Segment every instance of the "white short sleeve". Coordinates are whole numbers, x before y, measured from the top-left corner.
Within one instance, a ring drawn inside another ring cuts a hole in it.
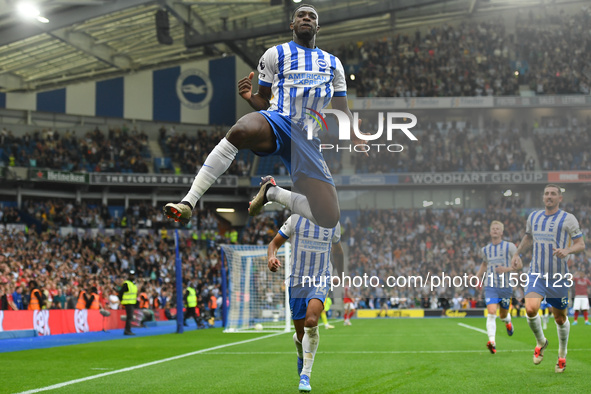
[[[538,211],[533,211],[535,212],[530,213],[526,222],[526,228],[525,233],[528,234],[532,234],[532,222],[534,214]]]
[[[511,259],[515,254],[517,252],[517,248],[515,244],[513,243],[509,243],[509,248],[508,250],[509,254],[509,258]]]
[[[485,250],[486,247],[482,248],[480,248],[478,253],[478,257],[484,261],[487,262],[488,260],[486,255]]]
[[[346,78],[344,68],[340,60],[335,57],[336,66],[335,69],[335,73],[333,81],[333,86],[335,94],[334,93],[334,97],[345,96],[347,91]]]
[[[257,68],[259,85],[271,87],[276,73],[277,75],[278,65],[277,66],[278,59],[278,52],[276,47],[271,47],[266,51],[260,59]]]
[[[565,228],[571,239],[576,239],[582,236],[582,232],[579,225],[578,221],[575,216],[569,213],[568,212],[565,222]]]
[[[279,232],[284,238],[289,239],[291,236],[293,232],[292,221],[292,216],[290,216],[285,222],[282,226]]]

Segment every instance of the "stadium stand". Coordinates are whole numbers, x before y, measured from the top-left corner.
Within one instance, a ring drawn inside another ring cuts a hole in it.
[[[73,309],[80,290],[96,286],[99,290],[101,302],[105,309],[109,309],[109,295],[116,295],[126,272],[133,268],[137,273],[136,284],[148,294],[152,306],[155,297],[160,299],[160,309],[175,308],[174,288],[175,284],[175,273],[174,242],[169,233],[162,228],[158,231],[147,231],[141,234],[133,228],[125,228],[110,235],[100,231],[93,234],[73,231],[63,231],[64,226],[72,230],[87,228],[91,223],[83,218],[77,223],[64,223],[64,215],[71,216],[61,210],[74,209],[73,205],[62,201],[47,204],[48,214],[37,204],[28,204],[30,210],[46,224],[43,232],[17,227],[7,229],[6,225],[22,223],[14,207],[5,207],[0,210],[0,240],[3,246],[3,252],[0,256],[0,283],[4,290],[21,300],[20,309],[27,309],[28,281],[35,279],[46,296],[47,309]],[[216,250],[196,247],[202,244],[198,237],[188,237],[178,246],[186,258],[183,262],[186,276],[194,279],[200,307],[204,314],[207,310],[207,299],[212,295],[219,297],[221,283],[219,259]],[[99,216],[99,210],[82,205],[81,217]],[[73,228],[73,224],[82,226]]]
[[[513,29],[508,29],[509,21],[497,20],[489,22],[463,22],[457,25],[446,24],[432,27],[424,31],[418,30],[414,34],[397,34],[391,37],[362,41],[357,45],[341,46],[333,51],[343,62],[346,70],[358,70],[351,84],[356,88],[358,97],[439,97],[519,95],[521,85],[527,85],[535,95],[554,94],[589,94],[591,75],[588,68],[590,61],[588,48],[589,42],[588,35],[584,28],[591,18],[587,8],[573,15],[550,13],[544,16],[531,13],[525,18],[518,14]]]
[[[569,128],[555,126],[551,123],[545,125],[541,125],[533,130],[533,137],[537,153],[541,161],[541,168],[544,170],[591,170],[591,163],[588,148],[591,144],[591,124],[588,118],[586,123],[580,122],[574,117],[574,126]],[[561,143],[556,145],[556,140],[559,136]]]

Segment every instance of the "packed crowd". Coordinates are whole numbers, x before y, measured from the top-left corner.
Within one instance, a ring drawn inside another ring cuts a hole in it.
[[[353,154],[352,163],[357,174],[374,173],[505,171],[529,171],[538,168],[546,171],[586,169],[591,168],[589,155],[584,148],[591,142],[590,122],[581,122],[577,125],[559,128],[544,128],[544,132],[539,132],[535,124],[533,130],[525,123],[518,125],[512,119],[505,125],[496,120],[486,120],[481,130],[467,121],[444,121],[421,117],[412,131],[420,141],[409,141],[405,137],[392,141],[386,140],[386,133],[371,144],[380,144],[384,147],[394,143],[402,145],[403,151],[393,153],[383,148],[373,148],[368,152],[369,158],[362,154]],[[77,140],[67,132],[60,138],[58,132],[48,133],[37,133],[30,139],[28,134],[22,137],[14,137],[9,130],[0,139],[0,162],[29,167],[50,168],[69,171],[145,172],[149,171],[143,156],[147,156],[147,136],[143,134],[127,134],[111,129],[107,138],[97,128],[84,139]],[[194,137],[163,131],[160,140],[171,158],[180,165],[182,173],[196,173],[209,152],[219,141],[222,132],[210,133],[202,129]],[[227,174],[249,176],[254,157],[251,152],[244,151],[239,154],[230,167]],[[347,150],[325,149],[323,154],[333,176],[342,173],[344,156],[348,154]],[[376,113],[367,112],[360,115],[364,121],[362,129],[372,133],[378,129]],[[539,163],[531,156],[527,155],[520,142],[521,137],[533,138]],[[323,144],[337,146],[344,145],[334,133],[324,132],[321,136]],[[275,174],[286,175],[284,164],[277,162],[278,169]],[[25,146],[35,146],[32,156],[27,156]],[[554,144],[557,134],[562,139],[562,144]],[[45,159],[37,160],[38,152],[44,152]],[[117,146],[126,146],[116,154]],[[133,153],[132,149],[139,149],[142,153]]]
[[[240,240],[240,244],[253,245],[268,245],[275,236],[280,228],[290,215],[289,210],[285,210],[277,211],[250,218],[242,233]]]
[[[569,128],[560,128],[553,132],[543,132],[534,130],[534,143],[541,162],[542,170],[591,170],[591,158],[588,149],[591,144],[591,123],[589,120],[584,124],[577,124]],[[560,143],[556,143],[556,136],[560,134]]]
[[[591,40],[587,27],[591,21],[591,13],[589,8],[585,8],[573,15],[567,15],[563,12],[550,14],[544,17],[538,18],[531,16],[526,21],[518,20],[516,32],[516,58],[527,64],[528,70],[525,74],[531,89],[538,94],[589,94],[591,86]]]
[[[138,293],[146,293],[151,308],[171,309],[175,307],[175,249],[174,240],[162,233],[139,235],[135,231],[127,230],[117,235],[79,235],[75,234],[61,235],[54,227],[40,234],[34,231],[6,230],[0,232],[0,241],[2,248],[0,255],[0,297],[10,294],[12,302],[20,309],[26,309],[30,293],[29,283],[34,280],[44,295],[46,309],[74,309],[81,291],[89,293],[92,286],[97,287],[101,305],[106,309],[118,309],[119,305],[110,301],[112,295],[117,297],[120,287],[131,269],[135,270]],[[192,282],[197,294],[199,309],[205,312],[209,309],[211,297],[220,298],[221,294],[220,260],[216,250],[200,249],[193,238],[187,237],[178,245],[182,256],[184,279]]]
[[[45,295],[47,308],[74,308],[80,292],[95,286],[99,291],[101,302],[106,309],[117,306],[109,303],[109,296],[116,295],[128,271],[133,268],[137,273],[136,283],[140,292],[147,294],[151,306],[157,300],[158,308],[174,308],[175,268],[174,241],[165,229],[140,235],[132,226],[112,235],[100,233],[62,235],[57,229],[62,223],[57,218],[63,207],[71,203],[54,202],[54,219],[50,210],[45,231],[0,230],[0,242],[3,246],[0,255],[0,297],[9,293],[17,306],[26,310],[29,281],[36,280]],[[508,206],[504,199],[502,204],[490,205],[485,211],[452,209],[440,210],[368,210],[361,213],[355,223],[349,220],[344,222],[342,240],[349,248],[349,276],[376,276],[383,279],[389,276],[422,276],[444,272],[451,276],[476,273],[481,262],[478,250],[489,242],[489,225],[492,220],[501,220],[505,225],[504,239],[518,244],[523,235],[526,216],[521,203],[514,201]],[[202,213],[199,224],[204,232],[216,235],[203,240],[196,232],[182,240],[180,245],[185,279],[193,280],[202,310],[208,310],[208,301],[213,295],[221,306],[221,278],[218,245],[229,241],[215,232],[216,225],[208,213]],[[409,286],[400,288],[367,287],[354,290],[362,308],[380,308],[380,302],[387,302],[390,307],[432,307],[445,297],[451,305],[470,306],[481,305],[483,296],[479,290],[467,287],[439,287],[432,293],[426,284],[423,288]],[[281,210],[251,219],[238,239],[241,244],[267,245],[289,215],[289,211]],[[587,237],[591,222],[591,206],[586,203],[565,204],[564,209],[574,213]],[[580,271],[590,276],[589,253],[575,256],[570,272]],[[0,224],[20,223],[15,208],[3,208],[0,212]],[[515,297],[523,297],[523,289],[516,288]],[[35,209],[38,204],[28,203],[28,210]]]
[[[379,150],[375,149],[368,151],[369,159],[359,154],[354,155],[355,173],[426,172],[460,172],[483,171],[520,171],[524,170],[529,159],[521,146],[520,137],[522,130],[512,123],[503,127],[496,121],[492,121],[485,125],[484,130],[477,133],[473,132],[469,122],[460,127],[456,122],[444,123],[431,122],[422,118],[416,126],[418,142],[401,141],[404,148],[402,152],[392,153],[384,149]],[[388,141],[381,141],[377,141],[388,146]]]
[[[39,230],[44,231],[56,227],[72,227],[86,229],[149,229],[156,230],[166,233],[167,229],[179,228],[179,225],[165,218],[161,205],[154,206],[146,202],[131,202],[127,210],[123,206],[117,207],[113,206],[109,208],[103,205],[56,198],[54,199],[25,199],[20,213],[15,207],[7,206],[0,210],[0,223],[25,223],[25,217]],[[203,236],[208,238],[217,228],[217,221],[212,212],[208,210],[196,211],[187,227],[195,230],[199,239]]]
[[[518,95],[518,82],[514,75],[509,62],[509,49],[510,43],[503,23],[495,22],[463,22],[457,26],[445,25],[432,28],[425,33],[417,31],[414,35],[397,34],[390,39],[377,40],[364,42],[361,46],[349,48],[353,53],[344,54],[337,50],[337,56],[345,58],[345,68],[351,58],[358,61],[359,66],[354,83],[358,97],[421,97],[502,95]]]
[[[418,30],[414,34],[398,34],[378,40],[369,40],[332,50],[343,62],[347,71],[357,77],[349,83],[356,89],[358,97],[435,97],[519,95],[519,84],[529,85],[536,94],[589,94],[591,83],[591,40],[586,29],[591,18],[589,8],[584,8],[573,15],[552,13],[548,16],[535,16],[530,12],[528,16],[517,15],[515,33],[508,33],[506,27],[508,22],[501,20],[482,22],[463,22],[456,25],[444,25],[431,28],[424,32]]]
[[[499,220],[505,224],[503,239],[518,244],[523,236],[527,216],[519,213],[522,210],[508,209],[499,205],[491,206],[484,212],[455,209],[440,211],[423,210],[373,211],[364,211],[356,224],[346,223],[344,240],[349,246],[349,275],[374,275],[384,280],[389,276],[420,276],[425,279],[428,273],[435,275],[445,272],[449,276],[462,276],[466,273],[475,274],[482,261],[479,257],[479,250],[490,242],[489,229],[491,220]],[[365,305],[379,305],[379,299],[397,299],[399,307],[421,307],[425,302],[445,298],[451,303],[453,299],[481,301],[484,296],[480,290],[467,287],[439,287],[432,293],[428,285],[421,288],[410,286],[399,288],[378,287],[357,289],[357,295]],[[577,217],[586,237],[591,226],[591,205],[565,204],[564,209],[572,213]],[[591,253],[575,255],[570,272],[582,271],[587,276],[591,275]],[[513,294],[518,299],[523,297],[523,288],[516,287]],[[524,272],[529,267],[524,262]],[[529,255],[523,261],[529,261]]]
[[[209,132],[206,130],[198,130],[194,136],[189,136],[185,133],[179,133],[175,132],[174,128],[168,130],[164,127],[160,128],[159,143],[165,155],[180,165],[181,173],[188,174],[197,173],[207,156],[225,135],[223,130],[219,129],[213,132]],[[248,160],[240,155],[232,163],[226,174],[233,175],[245,176],[249,175],[252,160]]]
[[[124,172],[149,173],[146,161],[151,156],[148,146],[148,136],[144,133],[135,129],[130,129],[125,125],[120,128],[110,128],[106,134],[97,127],[83,136],[78,137],[75,132],[66,131],[61,134],[58,130],[45,129],[20,136],[13,135],[12,131],[3,127],[0,133],[0,162],[5,166],[18,166],[34,168],[47,168],[75,172]]]

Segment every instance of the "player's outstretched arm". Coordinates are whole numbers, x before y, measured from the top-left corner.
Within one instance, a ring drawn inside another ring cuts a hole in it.
[[[252,80],[254,76],[254,72],[252,72],[246,77],[241,79],[238,83],[239,93],[241,97],[247,101],[252,108],[258,111],[268,109],[270,105],[271,92],[271,88],[266,86],[259,86],[258,92],[254,94],[252,92]]]
[[[288,240],[282,236],[278,233],[270,243],[268,247],[268,267],[270,271],[275,272],[282,266],[279,260],[276,256],[278,249]]]

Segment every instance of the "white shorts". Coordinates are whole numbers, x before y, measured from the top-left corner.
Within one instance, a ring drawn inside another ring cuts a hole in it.
[[[346,303],[344,304],[345,310],[355,310],[356,308],[356,303]]]
[[[574,304],[573,308],[575,311],[580,310],[588,310],[589,308],[589,299],[586,297],[582,296],[578,296],[574,298]]]

